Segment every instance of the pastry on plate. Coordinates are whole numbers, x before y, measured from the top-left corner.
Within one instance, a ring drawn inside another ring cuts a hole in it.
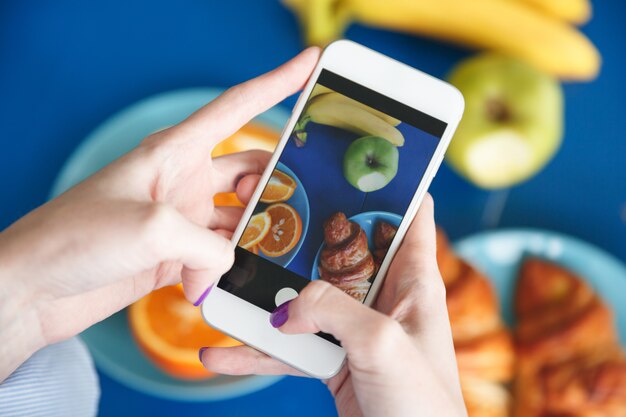
[[[441,274],[446,287],[446,297],[456,355],[464,398],[470,417],[504,417],[509,415],[511,401],[510,394],[505,386],[513,377],[515,355],[512,337],[500,317],[498,299],[490,281],[478,270],[460,258],[453,252],[443,231],[439,229],[437,233],[437,258]]]
[[[357,223],[349,221],[344,213],[338,212],[329,217],[324,224],[324,238],[325,244],[320,255],[320,262],[318,268],[320,278],[336,286],[359,301],[364,301],[370,286],[369,279],[374,275],[375,267],[373,256],[369,249],[367,236],[362,228]]]
[[[380,267],[396,234],[398,229],[397,227],[385,221],[379,221],[375,224],[373,238],[374,248],[373,255],[377,271]]]
[[[515,387],[515,417],[567,416],[572,417],[626,417],[626,363],[619,344],[612,313],[608,307],[584,280],[562,267],[550,262],[535,258],[527,258],[521,267],[515,295],[515,309],[517,324],[515,329],[518,357]]]

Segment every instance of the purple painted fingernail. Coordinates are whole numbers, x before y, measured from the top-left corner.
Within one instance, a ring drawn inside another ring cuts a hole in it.
[[[213,285],[210,285],[198,299],[194,304],[196,307],[200,305],[211,291],[213,287]]]
[[[292,301],[290,300],[280,305],[271,313],[270,318],[270,323],[274,328],[278,328],[285,324],[288,319],[288,311],[289,303]]]
[[[207,347],[201,347],[199,350],[199,359],[201,363],[202,361],[203,354],[207,349]]]

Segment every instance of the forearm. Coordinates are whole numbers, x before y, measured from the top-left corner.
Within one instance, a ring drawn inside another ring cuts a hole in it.
[[[38,315],[35,307],[34,296],[29,290],[20,273],[19,260],[5,255],[9,253],[2,241],[4,236],[0,233],[0,383],[4,380],[36,351],[45,345],[40,327]]]

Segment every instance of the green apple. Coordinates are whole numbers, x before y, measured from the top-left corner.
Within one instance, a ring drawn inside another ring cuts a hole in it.
[[[399,155],[398,149],[386,139],[376,136],[367,136],[355,140],[348,148],[344,156],[343,169],[346,180],[353,186],[363,192],[370,192],[378,190],[386,186],[397,174]]]
[[[478,186],[488,189],[508,187],[528,179],[541,169],[557,151],[561,141],[563,127],[563,99],[560,84],[553,78],[513,58],[491,54],[485,54],[463,61],[452,72],[448,80],[461,91],[465,98],[465,112],[447,152],[446,160],[457,172]]]

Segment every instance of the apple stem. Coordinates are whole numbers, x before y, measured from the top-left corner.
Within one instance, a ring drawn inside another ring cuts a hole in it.
[[[486,105],[487,109],[487,113],[491,120],[498,122],[508,122],[511,118],[511,113],[509,109],[502,100],[495,98],[487,100]]]
[[[305,145],[307,138],[307,132],[305,131],[296,131],[298,132],[294,132],[294,141],[297,147],[302,147]]]

